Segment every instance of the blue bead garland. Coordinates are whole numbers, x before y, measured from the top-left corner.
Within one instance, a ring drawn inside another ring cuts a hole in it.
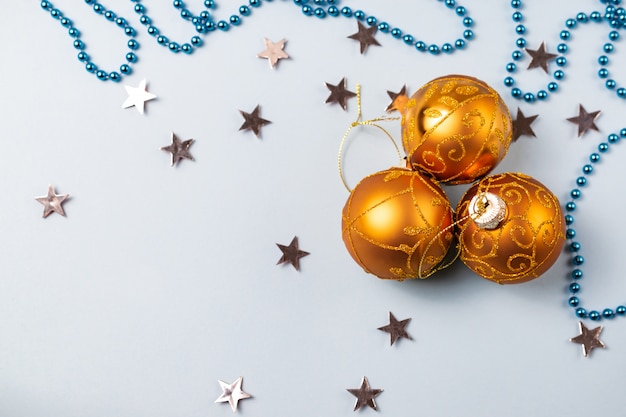
[[[626,140],[626,128],[622,128],[619,134],[613,133],[608,135],[605,142],[601,142],[597,148],[598,152],[592,152],[589,157],[590,164],[584,164],[581,170],[583,174],[576,179],[577,188],[573,188],[570,192],[571,201],[565,203],[564,208],[567,213],[565,216],[565,222],[567,226],[566,235],[569,244],[568,247],[572,255],[571,263],[573,267],[569,275],[572,281],[568,286],[568,290],[571,295],[568,300],[568,304],[574,309],[575,315],[579,318],[588,318],[595,321],[603,319],[611,319],[618,316],[626,316],[626,306],[622,305],[617,306],[615,309],[607,308],[600,310],[588,310],[581,306],[581,301],[578,295],[582,289],[580,281],[584,277],[582,266],[584,263],[584,258],[581,254],[581,244],[573,239],[576,237],[576,232],[572,225],[574,222],[574,217],[572,213],[577,210],[577,206],[574,200],[578,200],[582,195],[582,190],[579,188],[585,187],[587,183],[587,176],[591,175],[594,171],[594,165],[598,164],[601,160],[601,154],[607,152],[609,148],[622,140]]]
[[[559,37],[563,42],[556,47],[560,55],[556,57],[555,62],[560,69],[553,72],[552,77],[556,80],[549,83],[547,90],[540,90],[536,93],[526,92],[518,87],[513,87],[515,80],[509,75],[504,80],[504,85],[511,89],[512,97],[523,100],[528,103],[534,103],[536,98],[542,101],[548,98],[549,94],[558,91],[558,82],[565,79],[566,75],[563,69],[567,64],[567,60],[565,56],[569,49],[567,44],[573,37],[572,31],[577,29],[581,25],[589,22],[602,23],[607,23],[612,30],[608,34],[608,41],[602,47],[603,54],[597,59],[601,67],[597,73],[598,77],[604,81],[605,87],[609,90],[614,90],[618,98],[626,99],[626,88],[618,86],[614,79],[609,78],[610,74],[608,68],[609,58],[605,55],[615,52],[615,43],[620,37],[618,30],[626,27],[626,9],[618,6],[622,0],[601,0],[601,4],[606,4],[604,15],[598,11],[594,11],[588,14],[581,12],[577,13],[575,18],[569,18],[565,20],[565,29],[560,31]],[[521,0],[511,0],[511,6],[513,10],[512,19],[515,24],[515,35],[524,35],[527,31],[526,25],[522,24],[524,18],[521,10],[523,5]],[[526,45],[526,40],[522,37],[518,37],[515,42],[517,49],[511,54],[513,61],[520,61],[523,56],[523,50]],[[517,71],[517,65],[510,61],[504,66],[507,73],[512,74]]]
[[[453,42],[446,42],[440,45],[426,43],[410,34],[406,34],[399,28],[390,26],[388,22],[379,22],[375,16],[369,16],[362,10],[353,10],[347,6],[337,8],[338,0],[313,0],[314,8],[310,4],[310,0],[293,0],[294,4],[299,7],[304,15],[323,19],[327,16],[335,17],[342,16],[364,21],[370,26],[376,26],[380,32],[388,34],[421,52],[428,52],[434,55],[442,53],[448,54],[466,48],[466,42],[474,39],[474,32],[470,29],[474,24],[465,7],[456,4],[456,0],[445,0],[444,3],[447,8],[454,10],[456,16],[462,19],[464,30],[462,36]],[[173,0],[172,5],[178,11],[181,18],[191,24],[199,35],[207,35],[218,29],[224,32],[242,24],[244,18],[251,15],[253,9],[261,6],[263,0],[249,0],[248,4],[239,6],[238,13],[230,15],[228,20],[215,21],[211,15],[216,6],[215,0],[205,0],[203,4],[205,9],[197,15],[190,11],[182,0]],[[101,15],[121,28],[130,39],[127,46],[131,51],[126,54],[127,63],[121,65],[119,72],[108,73],[89,60],[89,55],[79,53],[79,60],[84,63],[87,71],[94,74],[101,80],[121,81],[122,76],[132,73],[130,65],[138,61],[135,51],[139,50],[139,43],[134,39],[135,29],[127,23],[126,19],[117,16],[115,12],[108,10],[95,0],[84,0],[84,4],[90,5],[95,13]],[[134,4],[133,9],[139,16],[139,22],[146,27],[147,33],[155,39],[157,43],[174,53],[192,54],[194,50],[203,44],[202,37],[195,35],[187,42],[177,42],[169,39],[153,22],[141,0],[129,0]],[[73,26],[71,20],[66,17],[48,1],[41,1],[41,7],[68,29],[68,34],[74,39],[73,46],[82,53],[86,46],[80,38],[80,31]]]

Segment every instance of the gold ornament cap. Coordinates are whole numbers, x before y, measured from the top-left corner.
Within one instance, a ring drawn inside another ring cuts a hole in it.
[[[497,195],[489,192],[483,192],[475,195],[470,201],[468,208],[469,216],[476,224],[481,229],[486,229],[491,230],[496,229],[505,218],[507,213],[505,201]]]

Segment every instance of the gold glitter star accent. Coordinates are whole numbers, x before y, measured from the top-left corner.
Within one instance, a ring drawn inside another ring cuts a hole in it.
[[[333,85],[329,83],[325,83],[327,87],[331,92],[325,102],[328,103],[338,103],[345,110],[347,110],[347,99],[357,96],[354,92],[346,90],[346,81],[345,76],[337,85]]]
[[[406,93],[407,86],[405,84],[401,90],[397,93],[387,90],[387,93],[392,100],[385,110],[390,113],[394,111],[403,112],[408,101],[408,97]]]
[[[353,412],[361,408],[361,407],[368,406],[375,410],[377,409],[376,404],[374,398],[380,394],[384,390],[380,389],[374,389],[370,388],[369,382],[364,375],[360,388],[356,389],[347,389],[348,393],[349,392],[357,398],[355,404]]]
[[[389,324],[378,328],[380,330],[386,332],[390,334],[390,344],[393,345],[398,339],[403,338],[407,339],[412,340],[412,337],[406,332],[406,327],[412,318],[408,318],[400,321],[398,321],[391,311],[389,313]]]
[[[51,213],[55,212],[65,217],[65,213],[63,209],[62,204],[69,198],[69,194],[56,194],[53,186],[49,184],[47,196],[36,197],[35,199],[44,206],[43,217],[44,218],[48,217]]]
[[[195,160],[191,154],[190,155],[189,149],[193,143],[195,139],[189,139],[182,142],[172,131],[172,143],[169,145],[161,148],[161,150],[171,153],[171,166],[175,166],[183,159]]]
[[[290,57],[283,50],[287,39],[283,39],[275,43],[273,43],[269,38],[264,38],[265,44],[266,49],[256,55],[260,58],[267,58],[269,62],[271,68],[274,68],[280,59],[285,59]]]
[[[377,26],[375,25],[367,29],[360,21],[357,21],[358,27],[358,32],[347,37],[353,39],[359,41],[360,45],[360,53],[364,54],[369,45],[373,45],[380,46],[380,43],[375,39],[374,35],[377,30]]]
[[[295,235],[291,242],[288,246],[276,243],[276,244],[282,252],[283,254],[277,263],[277,265],[285,263],[290,263],[298,272],[300,269],[299,259],[303,257],[309,255],[309,253],[305,251],[300,250],[298,244],[298,239]]]
[[[575,337],[570,339],[571,342],[581,344],[582,346],[584,356],[588,357],[590,353],[593,348],[605,348],[605,344],[599,339],[601,331],[602,331],[602,325],[590,330],[579,320],[579,327],[581,334]]]
[[[591,129],[598,131],[599,130],[594,121],[599,115],[601,111],[595,111],[590,113],[586,111],[584,107],[579,103],[579,115],[574,117],[568,118],[567,120],[575,124],[578,124],[578,137],[582,136],[586,132]]]
[[[218,381],[223,392],[217,400],[215,400],[215,403],[228,402],[231,407],[233,412],[237,411],[238,403],[239,401],[245,399],[253,397],[242,390],[242,383],[243,379],[240,375],[231,385],[225,382],[220,380]]]
[[[259,137],[261,127],[271,123],[271,121],[261,118],[259,114],[260,112],[260,107],[258,104],[253,111],[249,113],[239,110],[245,121],[238,130],[252,130],[257,137]]]
[[[545,47],[545,42],[542,42],[537,50],[532,50],[525,47],[525,51],[531,56],[531,61],[527,69],[530,69],[539,67],[543,69],[548,74],[548,62],[556,58],[557,56],[556,54],[548,53]]]
[[[539,115],[535,115],[526,117],[523,113],[518,106],[517,113],[517,118],[513,122],[512,136],[512,140],[515,141],[521,136],[524,135],[536,137],[534,132],[531,127],[531,125],[538,116]]]

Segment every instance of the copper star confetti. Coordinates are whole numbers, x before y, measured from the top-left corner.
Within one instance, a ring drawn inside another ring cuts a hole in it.
[[[49,184],[47,196],[36,197],[35,199],[44,206],[43,217],[44,218],[48,217],[51,213],[55,212],[61,215],[61,216],[65,216],[65,213],[63,209],[62,204],[69,198],[69,194],[56,194],[54,187]]]
[[[161,148],[161,150],[171,153],[171,165],[174,166],[178,164],[182,159],[194,160],[193,156],[190,154],[189,150],[195,139],[190,139],[182,141],[172,132],[172,143],[169,145]]]
[[[128,94],[128,98],[124,102],[122,105],[122,108],[128,108],[134,106],[138,110],[140,114],[144,114],[144,110],[145,102],[153,99],[157,97],[155,94],[150,93],[146,91],[146,81],[144,78],[137,87],[133,87],[125,85],[125,88]]]
[[[410,323],[411,318],[409,318],[399,321],[395,317],[392,312],[389,312],[389,324],[378,328],[380,330],[386,332],[390,334],[390,344],[393,345],[398,339],[403,338],[413,340],[411,336],[406,332],[406,326]]]
[[[346,90],[346,81],[345,76],[337,85],[333,85],[329,83],[325,83],[327,87],[331,92],[327,99],[326,99],[325,103],[338,103],[345,110],[347,110],[347,99],[351,98],[356,96],[356,93]]]
[[[405,84],[398,93],[387,90],[387,93],[392,100],[385,110],[388,112],[398,111],[403,112],[408,101],[408,97],[406,93],[407,86]]]
[[[599,115],[601,111],[596,111],[588,113],[582,105],[583,104],[579,104],[579,115],[574,117],[568,118],[567,120],[573,123],[578,125],[578,137],[582,136],[586,132],[591,129],[598,131],[599,130],[594,121]]]
[[[239,401],[245,399],[253,397],[242,390],[243,377],[239,376],[231,385],[225,382],[220,380],[218,381],[223,392],[222,393],[219,398],[215,400],[215,403],[229,402],[233,412],[237,411],[238,403]]]
[[[264,38],[265,44],[266,49],[256,55],[260,58],[267,58],[269,62],[271,68],[274,68],[280,59],[285,59],[290,57],[283,50],[287,39],[283,39],[275,43],[268,38]]]
[[[570,339],[571,342],[581,344],[582,346],[584,356],[588,357],[590,353],[593,348],[605,348],[605,344],[599,339],[601,331],[602,331],[602,325],[590,330],[580,321],[579,323],[580,335]]]
[[[543,69],[548,74],[548,62],[556,58],[558,56],[555,54],[549,53],[546,51],[545,42],[542,42],[537,50],[532,50],[525,47],[525,51],[531,56],[531,61],[528,67],[530,69],[539,67]]]
[[[513,141],[516,141],[520,136],[525,135],[535,137],[537,137],[531,127],[531,125],[539,115],[535,115],[526,117],[523,113],[518,106],[517,113],[517,118],[513,121],[512,138]]]
[[[245,121],[238,130],[252,130],[258,138],[260,134],[260,129],[264,126],[271,123],[271,121],[264,119],[260,117],[260,107],[258,104],[253,111],[249,113],[239,110]]]
[[[360,388],[356,389],[348,389],[346,390],[356,397],[356,403],[355,401],[354,412],[362,407],[367,406],[375,410],[377,409],[376,404],[374,398],[380,394],[384,390],[380,389],[374,389],[370,388],[369,382],[364,375]]]
[[[305,251],[299,250],[298,239],[295,235],[291,242],[288,246],[276,243],[276,244],[282,252],[283,254],[277,263],[277,265],[285,263],[290,263],[298,272],[300,269],[300,265],[299,260],[303,257],[309,255],[309,253]]]
[[[380,46],[380,43],[375,39],[374,35],[378,29],[376,25],[367,28],[359,21],[357,21],[358,27],[358,32],[347,37],[353,39],[359,41],[360,45],[360,53],[364,54],[369,45],[373,45]]]

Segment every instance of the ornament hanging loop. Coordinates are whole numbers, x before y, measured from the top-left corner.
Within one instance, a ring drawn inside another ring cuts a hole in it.
[[[357,118],[348,128],[344,134],[339,146],[338,157],[338,169],[341,180],[346,189],[350,192],[352,191],[345,178],[343,168],[343,155],[345,142],[353,128],[364,125],[367,126],[372,126],[377,128],[383,132],[391,141],[394,146],[397,153],[400,165],[404,165],[404,159],[396,142],[391,134],[385,128],[378,124],[378,122],[382,122],[400,120],[400,117],[393,117],[381,116],[376,118],[363,121],[361,120],[362,116],[361,97],[361,86],[357,83],[356,87],[357,103],[358,112],[357,114]]]

